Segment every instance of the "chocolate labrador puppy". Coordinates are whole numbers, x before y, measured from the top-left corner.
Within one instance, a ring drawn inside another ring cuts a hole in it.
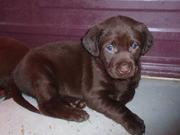
[[[20,91],[32,96],[37,100],[40,113],[50,116],[67,120],[80,122],[88,119],[89,115],[82,109],[84,105],[83,102],[87,103],[87,106],[101,113],[120,124],[132,135],[142,135],[145,131],[144,121],[141,119],[127,108],[125,104],[132,99],[135,93],[135,89],[138,85],[141,74],[140,57],[146,53],[152,45],[153,37],[144,24],[127,17],[121,16],[117,16],[106,20],[103,22],[91,28],[85,35],[82,40],[82,44],[76,43],[53,43],[33,49],[23,58],[16,68],[13,75],[15,83]]]
[[[24,44],[17,40],[13,38],[7,37],[0,37],[0,91],[1,95],[0,96],[5,96],[6,94],[6,98],[10,96],[7,94],[11,91],[9,91],[11,84],[10,86],[11,80],[11,76],[10,78],[12,72],[17,64],[23,57],[28,51],[29,50]]]

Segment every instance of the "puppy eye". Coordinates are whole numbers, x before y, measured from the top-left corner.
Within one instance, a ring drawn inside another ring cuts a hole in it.
[[[110,44],[106,46],[105,50],[110,53],[114,53],[114,46],[111,44]]]
[[[134,42],[133,42],[130,47],[133,49],[139,48],[138,47],[138,43]]]

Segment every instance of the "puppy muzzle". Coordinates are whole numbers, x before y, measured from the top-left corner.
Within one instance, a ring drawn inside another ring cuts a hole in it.
[[[119,62],[114,64],[108,68],[108,72],[111,77],[115,79],[127,79],[134,76],[134,75],[137,70],[137,66],[134,65],[136,64],[132,61],[123,61],[121,62],[121,61]]]

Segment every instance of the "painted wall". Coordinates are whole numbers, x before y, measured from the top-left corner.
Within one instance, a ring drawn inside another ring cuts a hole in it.
[[[119,0],[58,0],[0,0],[0,35],[12,36],[25,42],[28,46],[32,47],[42,45],[48,42],[60,41],[69,40],[73,40],[77,41],[82,37],[88,28],[101,21],[109,17],[117,15],[123,15],[131,17],[145,23],[149,28],[152,32],[155,38],[155,45],[151,50],[143,59],[143,74],[154,75],[158,76],[173,77],[180,78],[180,1],[163,0],[147,0],[130,0],[125,1]]]

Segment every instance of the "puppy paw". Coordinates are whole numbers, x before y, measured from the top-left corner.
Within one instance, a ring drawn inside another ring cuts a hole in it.
[[[145,125],[143,120],[136,115],[134,114],[132,114],[130,118],[129,116],[128,122],[127,122],[125,127],[127,130],[131,135],[143,135],[145,132]]]
[[[76,108],[82,109],[86,107],[86,105],[85,101],[79,100],[74,101],[76,102],[71,102],[70,105],[71,107]]]
[[[70,115],[68,120],[72,121],[81,122],[85,121],[85,120],[89,119],[89,115],[86,111],[75,109],[77,110],[73,110],[73,111]]]

